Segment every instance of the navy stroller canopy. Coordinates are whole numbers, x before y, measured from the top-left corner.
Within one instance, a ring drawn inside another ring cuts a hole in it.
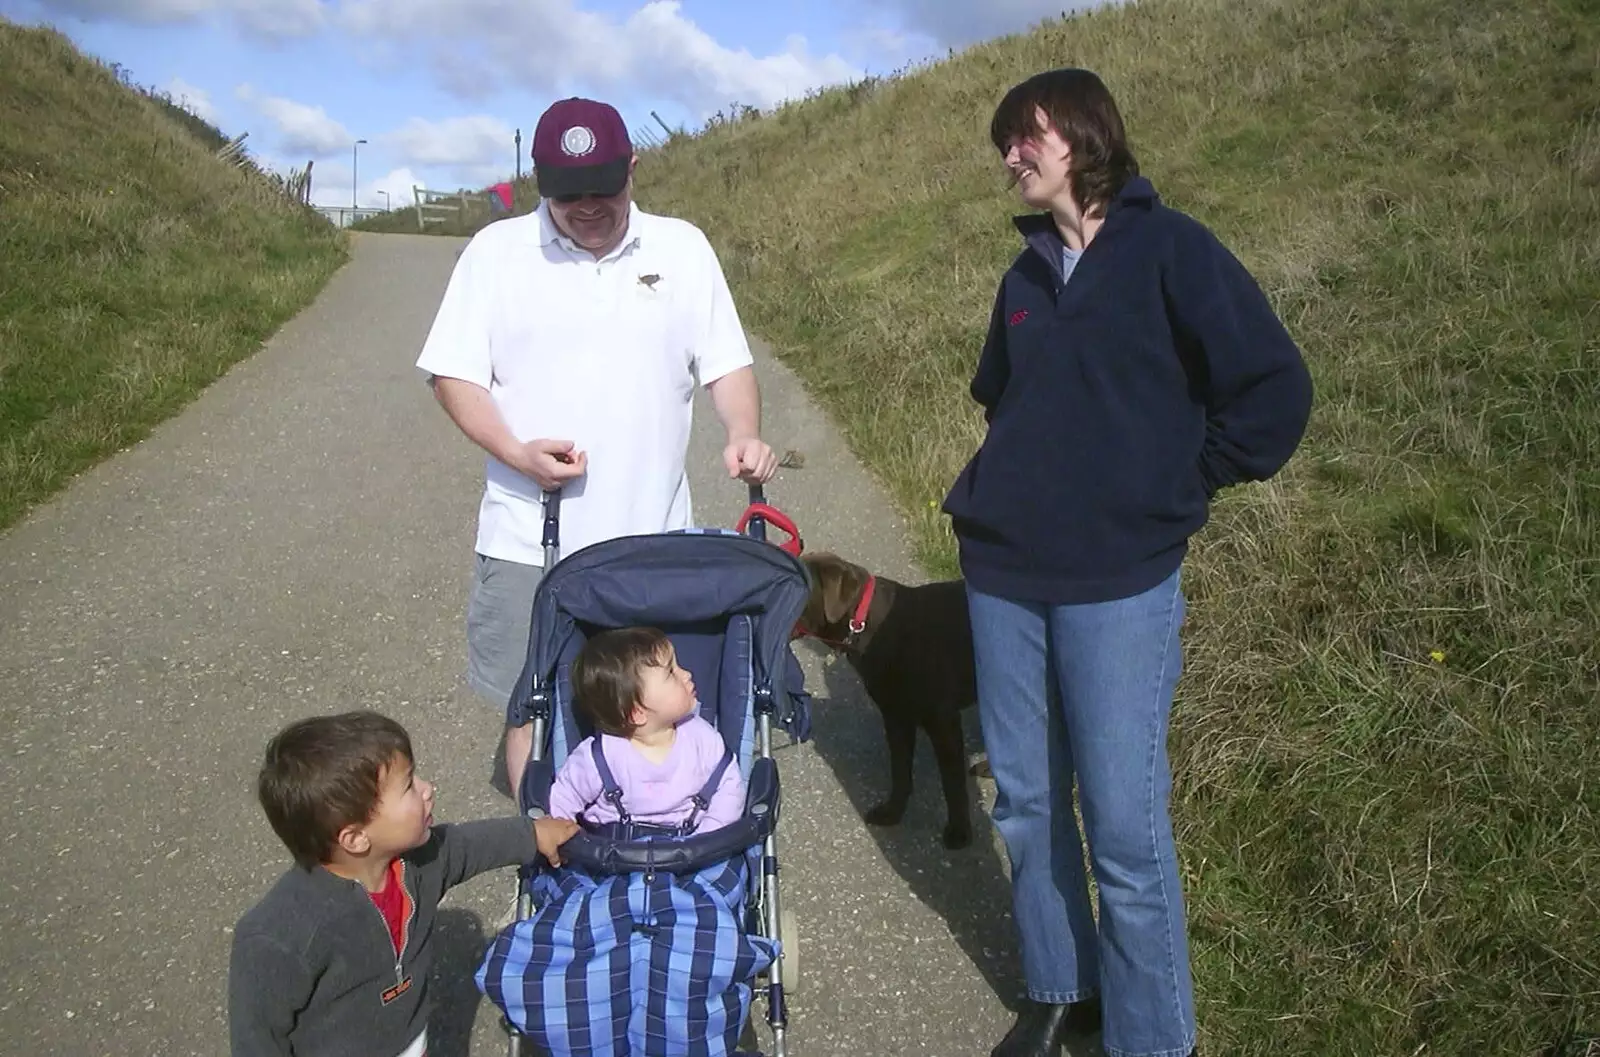
[[[508,705],[508,722],[521,726],[537,711],[549,717],[557,681],[590,630],[646,625],[661,628],[675,641],[685,666],[694,673],[704,708],[722,710],[727,694],[718,694],[719,673],[697,662],[694,638],[722,638],[732,617],[750,618],[752,686],[758,709],[769,696],[774,722],[789,728],[797,717],[788,677],[790,635],[809,600],[810,576],[802,561],[769,543],[727,530],[692,530],[683,532],[617,538],[586,547],[561,560],[540,582],[534,598],[528,659]]]

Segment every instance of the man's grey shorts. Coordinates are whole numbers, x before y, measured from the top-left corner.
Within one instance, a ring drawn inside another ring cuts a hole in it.
[[[477,554],[467,610],[468,684],[503,718],[511,695],[526,661],[530,636],[531,610],[534,594],[543,574],[543,568]]]

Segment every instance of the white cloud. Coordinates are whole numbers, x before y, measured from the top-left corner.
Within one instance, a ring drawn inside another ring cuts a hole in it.
[[[977,42],[1028,29],[1042,20],[1093,7],[1104,6],[1109,0],[985,0],[981,3],[970,0],[867,0],[871,7],[895,13],[905,30],[923,35],[940,48],[962,48]]]
[[[369,145],[361,148],[356,176],[360,187],[352,188],[351,138],[329,138],[336,148],[313,159],[312,201],[319,205],[349,207],[354,199],[362,207],[396,208],[414,203],[413,186],[436,190],[479,189],[512,176],[515,164],[512,130],[495,119],[478,115],[432,122],[414,118],[388,132],[372,136]],[[308,152],[277,142],[256,156],[263,165],[284,173],[304,167]],[[286,100],[278,100],[298,109],[288,111],[297,114],[305,108]]]
[[[232,17],[246,32],[271,38],[306,36],[323,27],[327,11],[323,0],[38,0],[45,9],[91,20],[158,24],[188,21],[209,16]]]
[[[399,167],[364,185],[360,197],[360,204],[365,207],[386,208],[399,208],[414,205],[413,186],[426,186],[425,182],[410,167]]]
[[[427,182],[409,167],[399,167],[374,177],[365,176],[367,167],[363,164],[358,189],[352,187],[352,171],[347,159],[342,163],[317,164],[313,168],[312,203],[320,206],[351,207],[353,190],[360,208],[399,208],[414,204],[413,185],[427,186]],[[280,171],[286,171],[291,166],[279,165]]]
[[[326,20],[325,8],[321,0],[228,0],[226,5],[246,29],[267,37],[280,38],[309,36],[322,28]]]
[[[188,20],[208,12],[217,6],[215,0],[41,0],[41,7],[89,20],[122,21],[140,23],[162,23]]]
[[[227,18],[251,35],[282,40],[337,29],[349,34],[357,48],[430,69],[441,88],[461,99],[482,98],[505,86],[516,86],[544,96],[584,93],[621,99],[647,97],[669,101],[701,119],[734,103],[765,108],[814,88],[859,77],[863,70],[838,54],[815,55],[804,38],[791,38],[782,49],[762,56],[718,42],[686,15],[681,0],[649,0],[626,15],[583,9],[583,0],[38,0],[46,9],[97,20],[154,23]],[[915,5],[918,0],[866,0],[870,3]],[[989,0],[1003,6],[1019,0]]]
[[[679,0],[651,0],[625,18],[580,9],[570,0],[343,0],[339,22],[354,34],[413,49],[432,67],[442,88],[466,99],[512,84],[545,95],[580,92],[612,97],[642,95],[670,100],[703,118],[733,102],[765,108],[816,87],[857,77],[861,71],[838,55],[813,56],[803,38],[792,38],[781,52],[759,56],[721,44],[684,15]]]
[[[377,138],[400,162],[420,166],[482,167],[507,168],[515,165],[516,148],[513,128],[496,117],[477,115],[434,121],[414,117],[399,128]]]
[[[838,56],[816,57],[809,54],[804,37],[791,36],[784,52],[758,57],[743,49],[732,50],[715,41],[709,34],[681,16],[681,5],[674,0],[658,0],[641,8],[624,25],[624,37],[630,51],[626,65],[612,68],[613,83],[640,80],[654,94],[672,97],[673,85],[687,85],[689,94],[677,101],[706,115],[726,104],[738,103],[766,108],[818,86],[848,80],[859,72]]]
[[[341,124],[329,116],[323,108],[279,97],[261,95],[246,83],[235,90],[240,99],[252,105],[256,111],[272,125],[277,135],[277,145],[283,152],[296,156],[324,157],[351,147],[356,139]]]
[[[684,13],[681,0],[649,0],[626,17],[579,8],[579,0],[39,0],[47,9],[97,20],[158,23],[210,18],[230,18],[248,33],[276,39],[307,36],[332,26],[415,53],[445,90],[462,99],[482,98],[507,83],[548,95],[579,90],[607,95],[645,95],[670,100],[702,118],[731,103],[768,107],[813,88],[858,77],[862,71],[839,55],[814,55],[803,38],[792,38],[782,50],[762,56],[717,42]],[[868,0],[872,2],[916,4],[916,0]],[[1004,6],[1019,0],[989,0]]]
[[[164,86],[164,91],[180,106],[202,119],[214,125],[219,121],[219,111],[205,90],[190,84],[178,77],[174,77]]]
[[[871,56],[877,68],[886,63],[894,67],[911,58],[926,55],[933,45],[931,39],[919,33],[913,33],[880,25],[862,25],[846,31],[843,35],[843,40],[851,50]]]

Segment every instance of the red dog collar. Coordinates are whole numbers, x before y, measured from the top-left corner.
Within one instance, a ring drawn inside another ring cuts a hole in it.
[[[876,577],[869,573],[867,583],[849,624],[849,629],[852,637],[859,636],[865,629],[867,616],[875,593]]]
[[[848,634],[842,642],[825,638],[797,623],[791,634],[791,641],[804,637],[814,638],[826,645],[839,649],[848,648],[858,636],[864,632],[868,613],[875,594],[876,577],[869,573],[867,584],[848,624]]]

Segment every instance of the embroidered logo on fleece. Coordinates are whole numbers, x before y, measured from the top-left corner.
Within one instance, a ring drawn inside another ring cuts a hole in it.
[[[660,274],[651,274],[639,275],[638,279],[639,283],[652,290],[661,279]]]
[[[1018,325],[1026,319],[1029,313],[1026,309],[1019,309],[1010,316],[1008,322],[1009,326],[1014,327]]]

